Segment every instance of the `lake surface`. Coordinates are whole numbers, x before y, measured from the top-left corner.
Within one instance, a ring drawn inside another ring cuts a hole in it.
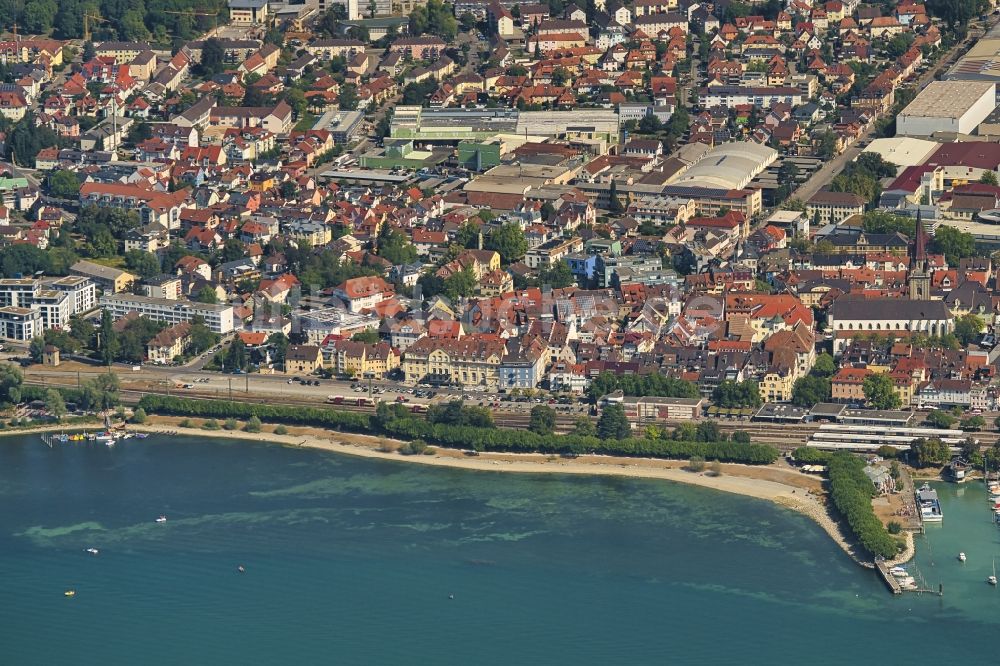
[[[769,503],[655,480],[471,472],[361,459],[314,451],[221,440],[162,437],[121,442],[113,450],[97,443],[45,445],[34,436],[0,438],[0,664],[679,664],[696,662],[712,664],[996,664],[1000,626],[1000,591],[985,584],[994,557],[1000,557],[1000,530],[991,525],[983,488],[940,485],[946,521],[919,540],[916,567],[933,587],[943,583],[945,596],[891,596],[875,575],[852,564],[813,522]],[[968,563],[957,563],[958,550],[968,553]]]

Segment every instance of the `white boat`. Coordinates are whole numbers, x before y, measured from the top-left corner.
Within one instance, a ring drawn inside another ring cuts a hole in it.
[[[900,578],[905,577],[909,575],[906,569],[902,567],[897,566],[890,569],[890,574],[895,577]]]
[[[958,554],[958,560],[964,563],[967,559],[966,555],[963,551]]]
[[[943,521],[943,513],[939,499],[936,491],[930,487],[928,483],[924,483],[922,487],[916,491],[916,498],[920,511],[923,522],[939,522]]]
[[[164,515],[162,515],[157,518],[155,522],[159,523],[163,523],[167,522],[167,517]]]
[[[993,561],[993,574],[987,578],[987,582],[991,585],[996,586],[998,583],[996,574],[995,563],[995,558]]]
[[[91,547],[84,550],[86,552],[93,555],[98,555],[100,551],[96,548]]]
[[[112,447],[116,444],[116,440],[112,439],[105,441],[106,446],[111,447]]]

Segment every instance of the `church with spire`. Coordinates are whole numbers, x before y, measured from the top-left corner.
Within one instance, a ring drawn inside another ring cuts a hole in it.
[[[927,256],[927,240],[921,217],[920,211],[918,209],[914,241],[911,246],[910,262],[908,279],[909,295],[910,300],[930,300],[931,277],[929,262]]]

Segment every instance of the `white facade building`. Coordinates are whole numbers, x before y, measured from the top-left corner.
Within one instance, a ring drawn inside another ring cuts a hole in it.
[[[897,117],[897,136],[927,137],[937,133],[971,134],[997,106],[994,82],[978,81],[931,81]]]
[[[207,327],[215,333],[225,335],[235,330],[233,306],[224,304],[208,304],[186,301],[181,301],[141,296],[125,293],[102,296],[100,303],[102,308],[110,310],[112,318],[119,319],[131,312],[135,312],[150,319],[175,324],[192,321],[196,316],[202,317]]]

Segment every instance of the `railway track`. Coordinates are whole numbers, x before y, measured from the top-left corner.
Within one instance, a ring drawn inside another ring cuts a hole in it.
[[[720,430],[727,433],[743,431],[750,435],[753,441],[775,445],[782,450],[791,450],[806,443],[812,434],[818,431],[821,424],[773,424],[716,420]],[[341,411],[375,413],[375,407],[346,404],[333,405],[313,396],[298,397],[285,394],[249,395],[241,391],[233,390],[232,399],[257,404],[273,404],[289,406],[334,408]],[[212,391],[200,390],[196,387],[191,389],[158,391],[147,388],[124,388],[120,391],[123,401],[129,404],[135,404],[146,394],[186,398],[220,400],[229,400],[229,392],[223,388]],[[497,427],[527,429],[530,421],[530,414],[491,409]],[[585,414],[557,414],[555,421],[556,433],[569,433],[580,416],[585,416],[596,423],[597,417]],[[75,376],[57,377],[49,376],[47,382],[26,378],[25,384],[43,386],[77,387]],[[969,434],[980,441],[983,446],[992,446],[1000,440],[1000,432],[976,432]],[[638,428],[653,424],[663,427],[677,427],[683,421],[649,421],[638,424]],[[400,403],[408,408],[414,403]],[[67,381],[52,381],[56,379],[64,379]]]

